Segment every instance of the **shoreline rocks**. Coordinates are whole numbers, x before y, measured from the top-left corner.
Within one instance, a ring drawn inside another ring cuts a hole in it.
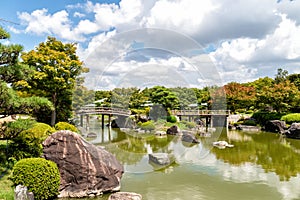
[[[286,128],[286,126],[285,121],[277,120],[272,120],[268,121],[265,125],[264,130],[269,132],[280,133],[284,133]]]
[[[108,199],[109,200],[142,200],[142,195],[132,192],[117,192],[112,194],[111,194]]]
[[[292,124],[289,128],[289,129],[285,131],[286,138],[287,137],[289,138],[300,139],[300,123],[292,123]]]

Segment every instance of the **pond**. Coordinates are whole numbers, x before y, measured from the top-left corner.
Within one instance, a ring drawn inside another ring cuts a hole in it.
[[[141,193],[144,199],[153,200],[187,200],[194,199],[201,200],[220,199],[224,200],[247,199],[268,199],[272,200],[281,199],[300,199],[300,140],[287,139],[277,134],[261,132],[228,131],[225,129],[219,129],[208,137],[199,137],[200,143],[193,145],[182,142],[178,136],[169,136],[161,138],[157,138],[151,134],[140,134],[134,133],[130,134],[122,132],[118,129],[111,129],[107,128],[102,131],[96,123],[90,128],[90,132],[96,132],[98,137],[89,141],[92,143],[103,146],[109,151],[115,155],[120,162],[124,165],[125,171],[122,178],[122,184],[121,191],[127,191]],[[149,164],[148,153],[151,152],[166,152],[173,156],[174,159],[172,164],[163,168]],[[212,142],[219,140],[224,140],[235,146],[232,148],[219,149],[213,146]],[[107,199],[107,194],[102,197],[97,197],[97,199]]]

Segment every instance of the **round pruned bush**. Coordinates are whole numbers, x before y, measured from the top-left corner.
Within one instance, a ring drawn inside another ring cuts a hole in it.
[[[173,115],[169,115],[171,116],[167,116],[167,122],[174,123],[178,122],[177,121],[177,118]]]
[[[47,160],[43,158],[27,158],[21,160],[17,162],[13,168],[11,177],[10,178],[13,182],[15,186],[20,185],[27,186],[29,191],[33,192],[35,200],[53,199],[56,198],[59,192],[60,178],[59,171],[57,165],[53,161]]]
[[[66,122],[58,122],[55,126],[54,128],[57,130],[69,130],[73,132],[78,133],[78,128],[77,130],[76,126],[73,125]]]
[[[290,113],[292,114],[288,114],[281,117],[281,120],[285,121],[287,124],[291,124],[296,122],[300,122],[300,113]]]
[[[150,121],[145,122],[141,124],[141,129],[146,131],[150,131],[150,132],[155,129],[155,125],[154,125],[153,121],[150,120]]]

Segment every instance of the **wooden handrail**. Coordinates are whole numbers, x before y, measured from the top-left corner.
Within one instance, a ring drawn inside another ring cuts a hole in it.
[[[105,114],[120,115],[129,116],[131,115],[131,111],[129,110],[119,108],[105,107],[83,107],[76,111],[77,114]],[[224,115],[229,116],[230,114],[230,110],[172,110],[171,113],[172,115],[183,116],[205,116],[220,115]]]
[[[201,115],[205,116],[206,115],[230,115],[230,110],[173,110],[171,111],[172,115],[191,116],[196,116]]]
[[[131,113],[131,111],[129,110],[119,108],[103,107],[83,107],[76,111],[77,114],[107,114],[122,115],[129,116]]]

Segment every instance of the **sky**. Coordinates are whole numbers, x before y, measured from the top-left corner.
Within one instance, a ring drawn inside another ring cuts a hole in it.
[[[253,0],[249,1],[233,0],[101,0],[40,0],[11,0],[1,2],[0,25],[12,35],[8,41],[0,41],[6,44],[23,44],[25,52],[33,49],[40,43],[46,41],[47,36],[52,36],[64,42],[77,43],[77,55],[91,71],[85,75],[86,86],[92,89],[111,89],[115,87],[146,87],[156,85],[194,87],[199,88],[210,85],[221,85],[233,81],[242,83],[252,81],[265,76],[274,77],[279,67],[288,70],[290,74],[300,72],[300,0]]]

